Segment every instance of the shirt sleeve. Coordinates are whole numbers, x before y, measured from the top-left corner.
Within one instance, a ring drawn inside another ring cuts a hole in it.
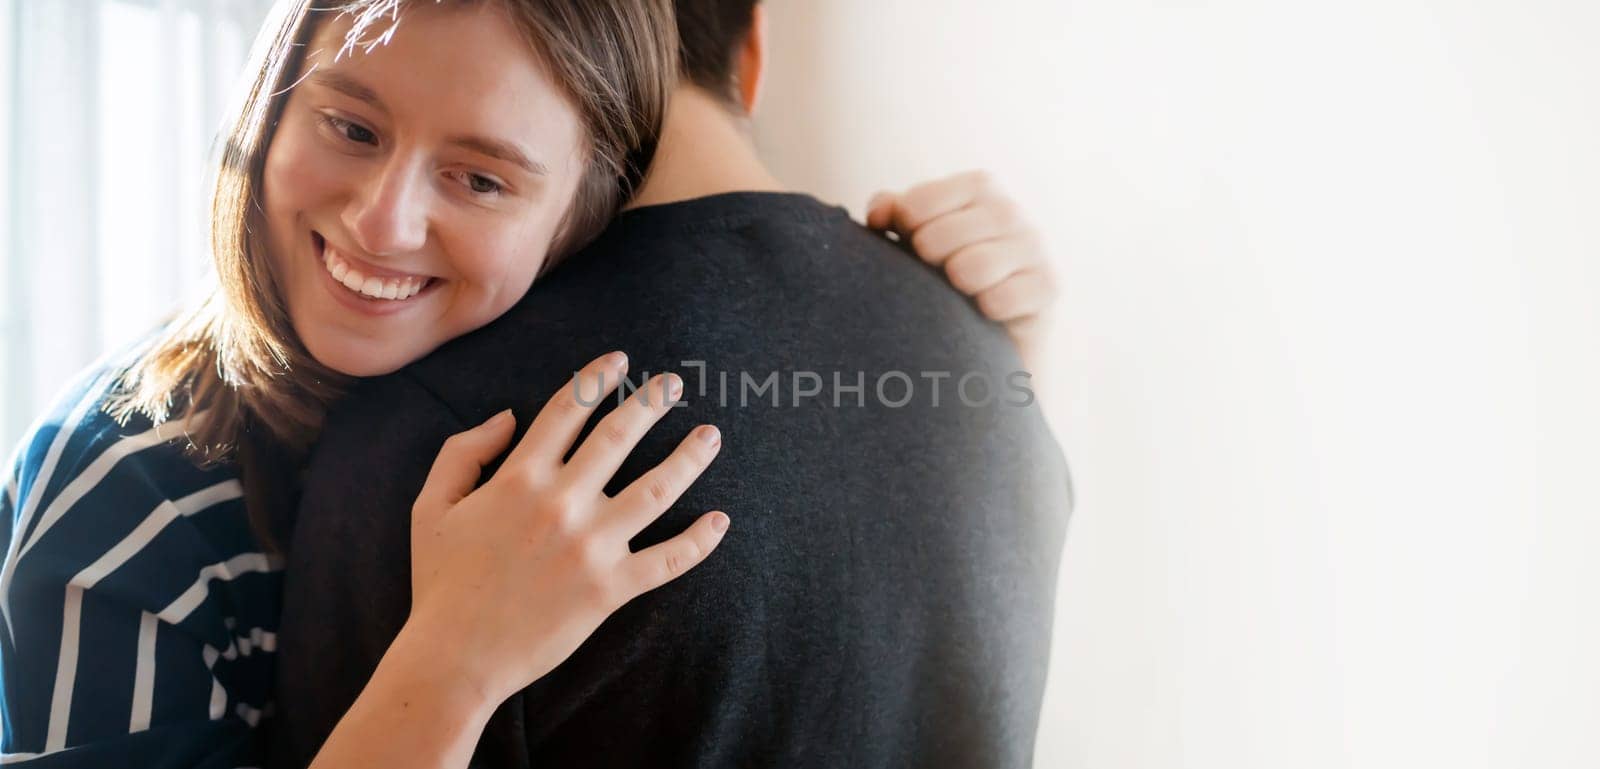
[[[230,468],[199,469],[156,429],[124,430],[86,406],[64,420],[33,431],[9,469],[0,499],[0,545],[4,545],[0,592],[0,764],[30,767],[235,767],[259,764],[256,724],[270,709],[271,657],[275,647],[279,559],[259,551],[245,518],[241,487]]]

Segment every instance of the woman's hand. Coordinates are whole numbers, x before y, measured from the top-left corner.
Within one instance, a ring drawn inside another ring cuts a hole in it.
[[[670,374],[657,377],[601,421],[568,461],[562,461],[597,404],[616,389],[626,370],[626,356],[615,352],[591,363],[542,409],[519,444],[488,483],[475,489],[481,470],[508,447],[516,425],[509,411],[446,441],[412,510],[413,601],[410,616],[363,691],[318,752],[311,769],[352,766],[417,767],[465,767],[494,708],[567,658],[617,607],[697,566],[720,542],[729,520],[723,512],[708,512],[678,536],[634,554],[627,542],[669,507],[712,461],[720,447],[720,433],[708,424],[695,429],[669,457],[613,498],[601,490],[636,444],[681,393],[682,379]]]
[[[1003,323],[1029,369],[1036,368],[1048,329],[1049,313],[1058,297],[1057,280],[1038,233],[1027,221],[1016,202],[999,190],[986,172],[974,171],[924,183],[899,193],[879,192],[868,205],[867,225],[874,229],[895,231],[925,262],[941,267],[954,287],[963,294],[974,298],[980,311],[990,319]]]
[[[486,484],[474,490],[482,468],[504,452],[514,432],[514,420],[508,411],[446,441],[414,507],[412,531],[413,603],[406,631],[429,638],[444,661],[452,662],[496,704],[539,678],[569,656],[607,616],[638,595],[663,585],[701,562],[719,543],[729,520],[722,512],[708,512],[677,537],[633,554],[627,542],[665,511],[707,467],[720,449],[720,433],[711,425],[701,425],[664,461],[613,498],[602,490],[641,438],[681,395],[682,379],[673,374],[657,376],[601,421],[568,461],[562,461],[595,407],[619,385],[628,365],[620,351],[592,362],[542,409],[514,451]]]

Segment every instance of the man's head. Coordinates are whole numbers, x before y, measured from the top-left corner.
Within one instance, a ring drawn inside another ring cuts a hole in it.
[[[734,191],[779,191],[785,188],[764,165],[754,144],[753,120],[763,79],[765,59],[765,16],[758,0],[672,0],[678,35],[678,82],[667,109],[661,137],[645,179],[629,203],[630,207],[653,206]]]
[[[680,76],[685,82],[710,93],[746,114],[752,113],[756,104],[764,61],[764,16],[757,0],[674,0],[680,43]]]

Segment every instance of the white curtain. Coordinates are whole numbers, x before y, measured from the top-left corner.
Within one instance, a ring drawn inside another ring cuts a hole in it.
[[[8,450],[66,380],[103,352],[135,340],[198,288],[206,274],[205,227],[207,164],[222,111],[241,74],[244,57],[271,0],[0,0],[0,181],[0,428],[0,444]]]

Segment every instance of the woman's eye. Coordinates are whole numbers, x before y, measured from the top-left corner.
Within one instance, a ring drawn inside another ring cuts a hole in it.
[[[469,173],[465,175],[468,186],[474,193],[486,195],[499,193],[503,189],[501,184],[491,178],[478,174],[473,174]]]
[[[347,140],[359,143],[370,144],[376,144],[376,134],[365,127],[350,121],[324,114],[323,120],[334,130]]]

